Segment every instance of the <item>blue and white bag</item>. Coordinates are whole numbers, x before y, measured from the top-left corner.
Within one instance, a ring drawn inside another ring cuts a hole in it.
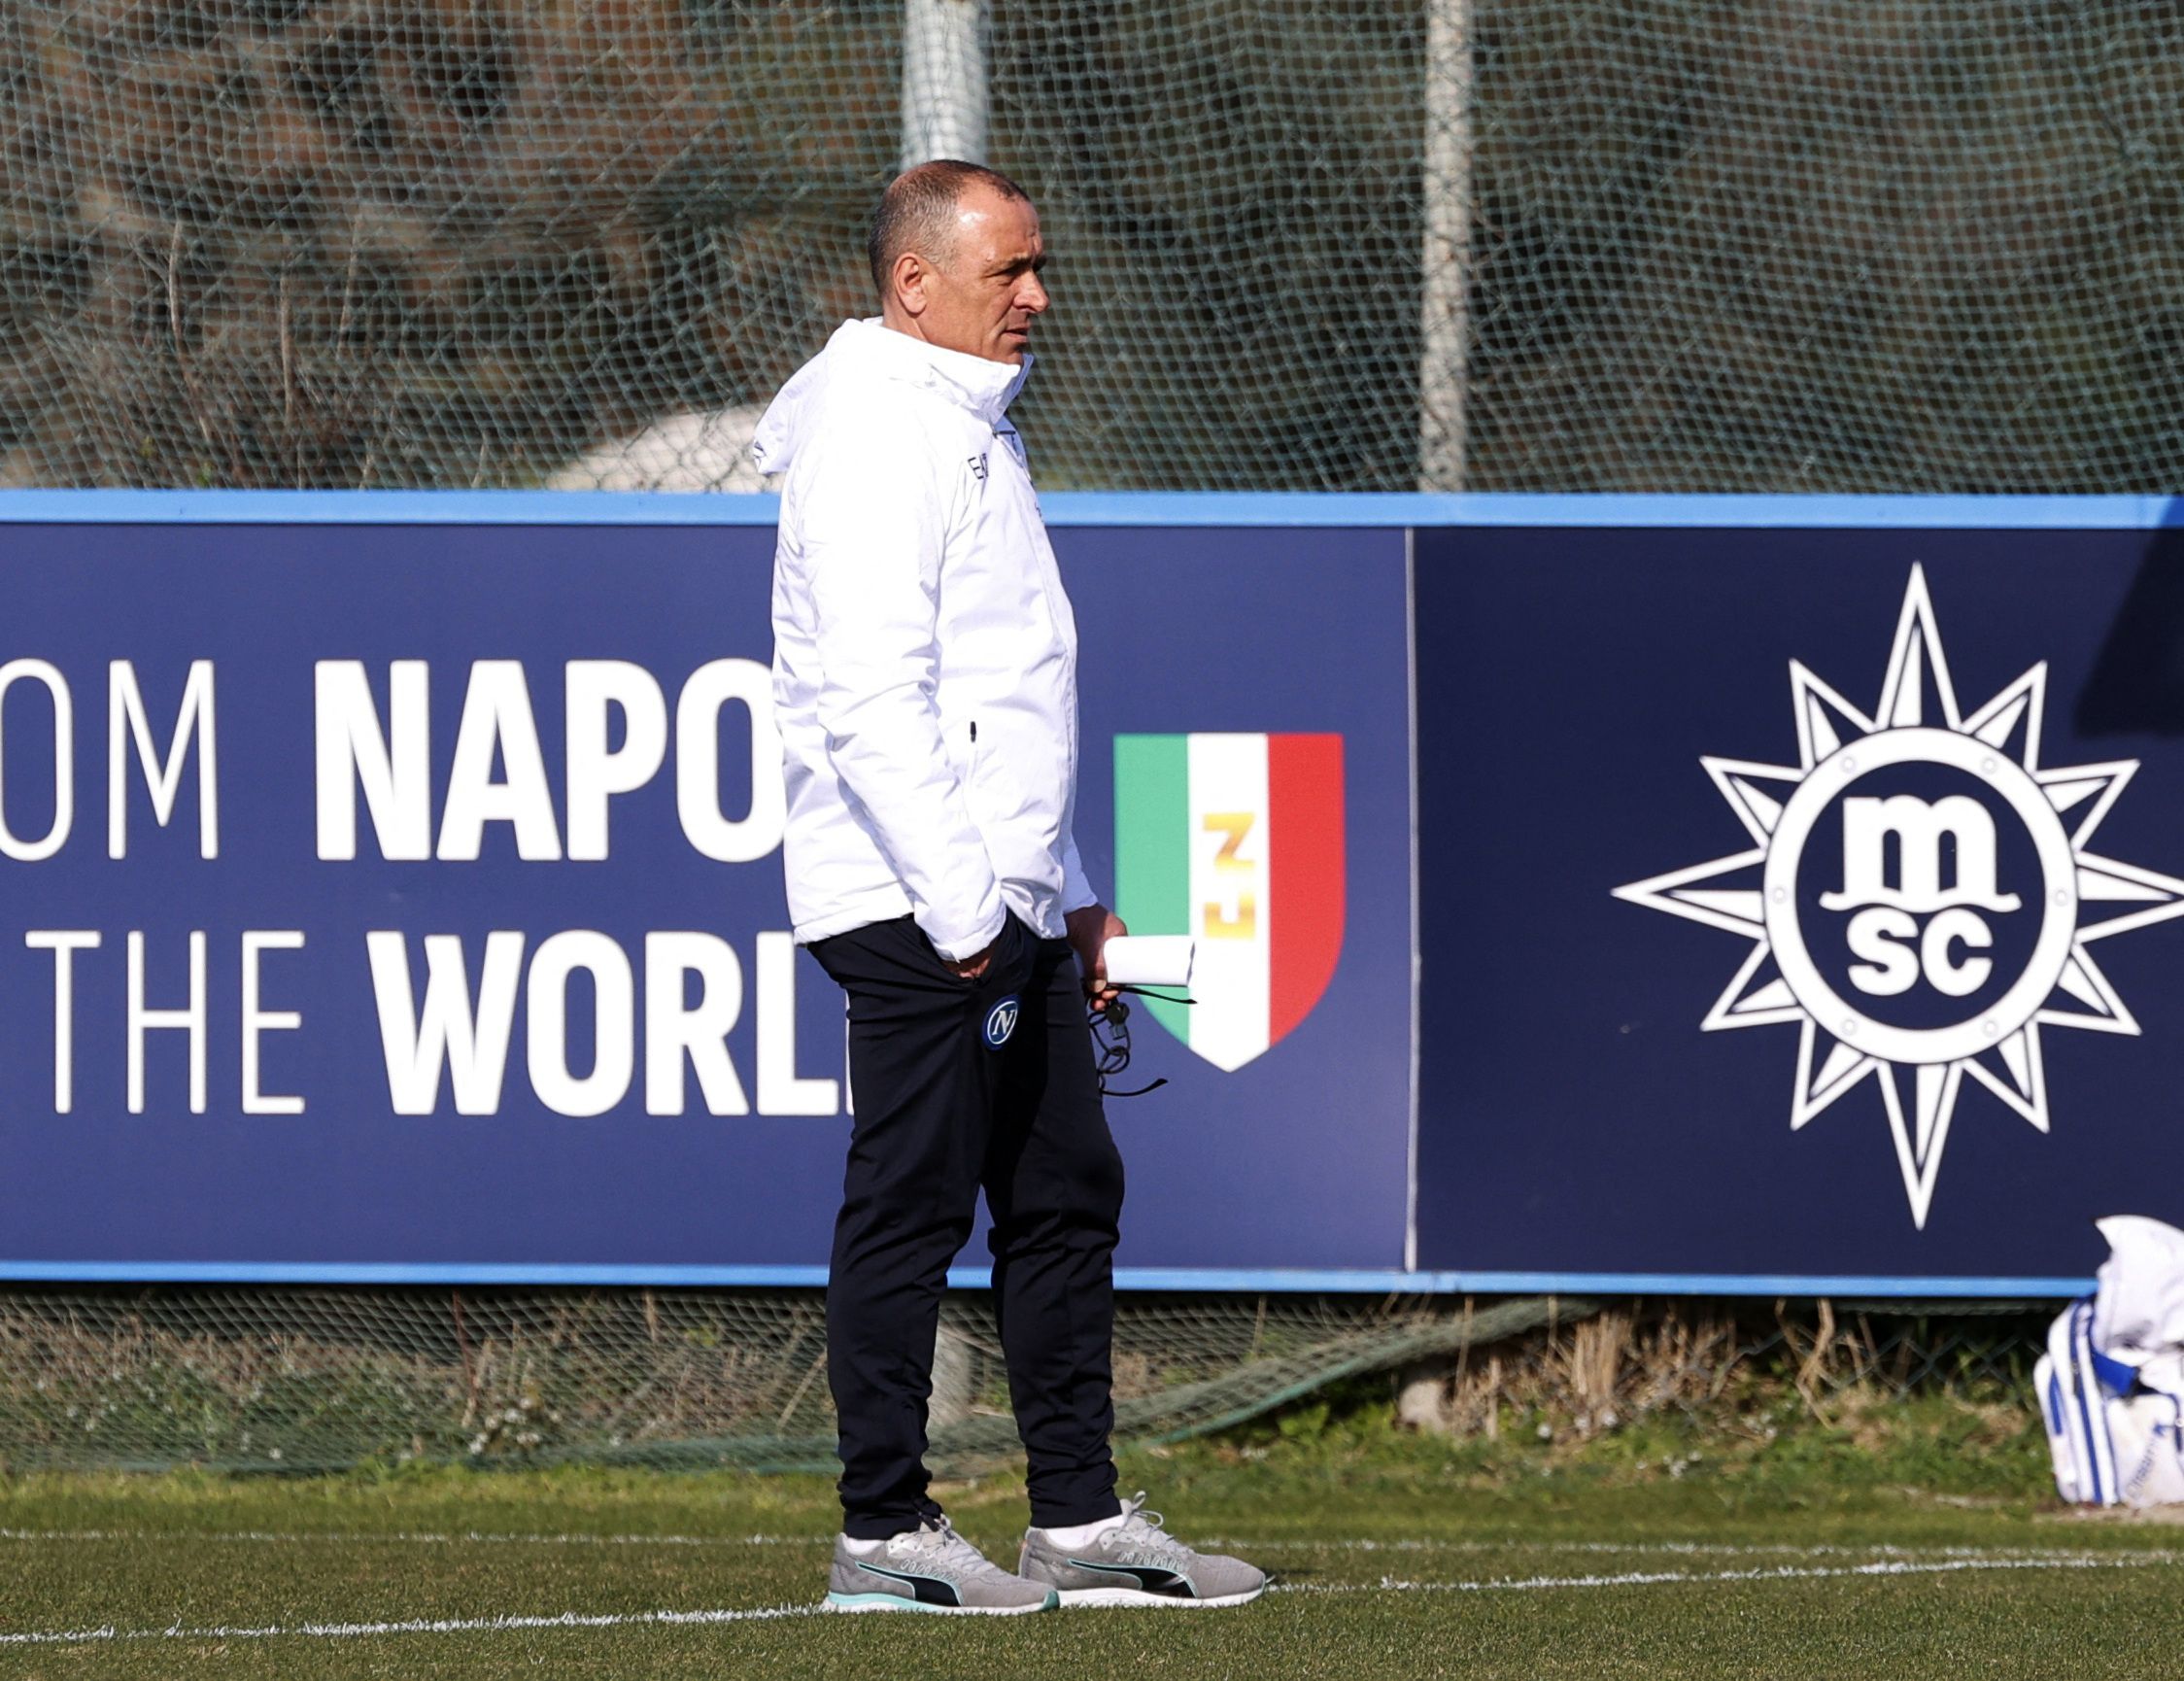
[[[2099,1271],[2096,1293],[2073,1302],[2050,1328],[2047,1353],[2035,1365],[2035,1380],[2060,1494],[2070,1503],[2139,1507],[2184,1502],[2184,1232],[2143,1217],[2112,1217],[2098,1223],[2112,1252]]]

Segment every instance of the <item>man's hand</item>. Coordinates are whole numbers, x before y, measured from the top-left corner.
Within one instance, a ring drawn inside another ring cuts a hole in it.
[[[1096,1010],[1103,1010],[1118,996],[1117,990],[1107,982],[1105,952],[1106,942],[1128,933],[1125,923],[1102,906],[1091,905],[1066,914],[1067,937],[1077,957],[1089,1005]]]
[[[942,959],[944,966],[961,978],[974,981],[982,978],[990,966],[997,941],[972,956],[962,959]]]

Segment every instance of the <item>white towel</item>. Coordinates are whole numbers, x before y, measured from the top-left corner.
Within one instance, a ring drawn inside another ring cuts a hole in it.
[[[2051,1327],[2048,1352],[2035,1366],[2035,1383],[2060,1494],[2070,1503],[2141,1507],[2184,1502],[2184,1232],[2147,1218],[2123,1216],[2097,1222],[2112,1251],[2099,1272],[2096,1293],[2072,1303]]]

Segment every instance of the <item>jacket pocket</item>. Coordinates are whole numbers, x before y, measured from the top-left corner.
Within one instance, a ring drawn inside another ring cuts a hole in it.
[[[979,790],[985,769],[979,742],[979,732],[976,719],[971,719],[966,726],[968,738],[963,778],[963,789],[966,803],[974,825],[978,825],[980,813],[983,807]]]
[[[989,841],[1005,843],[1027,811],[1035,807],[1009,760],[1007,749],[995,740],[992,728],[981,732],[974,719],[967,725],[970,747],[963,786],[973,822]]]

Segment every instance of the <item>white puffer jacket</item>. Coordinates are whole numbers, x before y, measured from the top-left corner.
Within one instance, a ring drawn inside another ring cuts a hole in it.
[[[973,956],[998,937],[1009,909],[1046,938],[1062,936],[1064,912],[1094,903],[1072,834],[1078,749],[1075,623],[1031,485],[1021,440],[1005,412],[1031,370],[932,347],[872,321],[848,321],[782,391],[762,420],[752,450],[762,472],[785,473],[772,595],[775,720],[784,744],[788,814],[784,857],[795,938],[803,943],[909,912],[942,957]]]

